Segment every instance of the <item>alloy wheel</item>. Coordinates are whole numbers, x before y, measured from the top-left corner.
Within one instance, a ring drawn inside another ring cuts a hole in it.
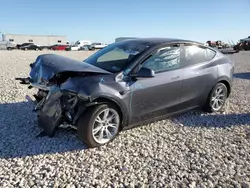
[[[225,102],[226,98],[226,91],[224,87],[220,86],[219,87],[215,89],[214,93],[212,95],[211,99],[210,104],[214,111],[217,111],[222,108]]]
[[[118,131],[120,122],[120,118],[118,112],[115,110],[111,108],[107,108],[98,113],[95,119],[94,124],[92,128],[92,135],[95,141],[100,144],[104,144],[108,142],[113,139],[116,135]]]

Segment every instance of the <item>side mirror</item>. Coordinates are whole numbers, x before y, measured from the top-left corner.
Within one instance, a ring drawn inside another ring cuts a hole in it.
[[[143,67],[141,67],[141,68],[138,73],[137,73],[135,77],[138,78],[147,78],[154,77],[155,76],[155,72],[151,69]]]

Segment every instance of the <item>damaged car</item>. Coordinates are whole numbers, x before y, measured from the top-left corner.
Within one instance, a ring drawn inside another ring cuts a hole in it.
[[[38,124],[46,135],[53,136],[58,127],[70,127],[77,130],[77,135],[90,147],[96,147],[107,143],[114,139],[121,130],[133,127],[143,120],[160,115],[171,115],[199,108],[203,109],[209,112],[216,112],[221,111],[231,91],[232,77],[234,69],[234,63],[226,56],[214,49],[197,42],[177,39],[153,38],[137,38],[114,43],[98,51],[83,61],[79,61],[54,54],[39,55],[34,63],[30,64],[31,70],[28,78],[15,78],[23,84],[28,84],[29,88],[37,88],[38,92],[34,96],[36,104],[34,110],[37,114]]]

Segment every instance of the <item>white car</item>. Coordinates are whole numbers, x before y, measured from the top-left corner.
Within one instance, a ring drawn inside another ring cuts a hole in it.
[[[92,43],[90,47],[89,48],[90,50],[101,49],[107,46],[107,44],[99,43]]]

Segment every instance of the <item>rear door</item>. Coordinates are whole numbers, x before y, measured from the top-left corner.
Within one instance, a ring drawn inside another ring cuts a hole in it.
[[[178,110],[178,108],[182,83],[182,76],[180,66],[180,47],[178,43],[173,45],[166,46],[157,50],[147,59],[141,63],[141,66],[151,69],[155,71],[155,77],[150,78],[140,79],[130,82],[130,110],[132,121],[138,118],[143,117],[149,114],[163,111],[164,114],[173,112]]]
[[[214,83],[214,81],[217,77],[217,66],[213,59],[217,53],[210,49],[205,47],[192,44],[183,44],[181,48],[181,62],[183,83],[180,101],[183,105],[183,107],[192,107],[200,105],[206,98],[210,90]]]

